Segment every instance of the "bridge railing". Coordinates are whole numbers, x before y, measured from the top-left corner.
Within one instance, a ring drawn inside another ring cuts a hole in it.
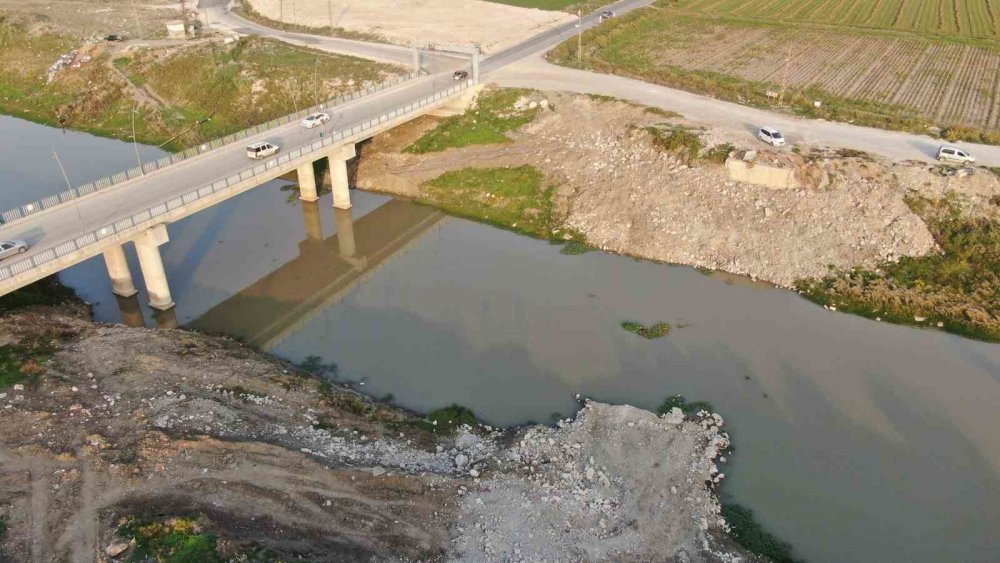
[[[73,200],[77,198],[135,178],[245,139],[301,119],[308,115],[338,106],[395,86],[418,77],[416,72],[395,77],[360,90],[336,97],[311,107],[272,120],[185,150],[135,167],[79,186],[0,213],[1,223],[11,223],[25,218],[38,212]]]
[[[355,123],[319,140],[302,145],[288,152],[196,189],[153,206],[127,217],[122,218],[40,252],[30,257],[0,268],[0,282],[29,271],[61,257],[97,244],[102,240],[128,230],[151,227],[158,223],[157,218],[177,208],[216,194],[234,192],[242,182],[344,140],[389,121],[414,112],[425,106],[454,95],[468,88],[474,83],[468,80],[411,103],[396,108],[371,119]]]

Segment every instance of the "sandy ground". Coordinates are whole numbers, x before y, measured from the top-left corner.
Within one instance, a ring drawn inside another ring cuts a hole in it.
[[[166,21],[180,19],[181,12],[178,0],[76,0],[0,0],[0,13],[28,16],[37,21],[49,24],[55,31],[86,38],[96,35],[102,36],[113,33],[126,35],[131,38],[155,38],[166,36]],[[186,7],[192,9],[197,0],[187,0]]]
[[[701,162],[691,166],[655,147],[649,134],[634,127],[662,123],[664,119],[628,102],[598,102],[585,96],[547,93],[534,96],[548,99],[556,109],[543,111],[536,120],[510,135],[511,144],[473,146],[420,156],[398,151],[435,124],[428,118],[375,139],[359,162],[358,186],[413,197],[421,194],[420,184],[447,171],[469,167],[536,166],[558,186],[556,203],[566,225],[582,232],[590,243],[604,249],[650,259],[709,268],[749,276],[783,286],[791,286],[796,279],[825,276],[830,265],[846,268],[858,266],[873,267],[883,260],[923,255],[937,248],[924,222],[907,207],[904,197],[916,193],[927,195],[954,194],[982,213],[997,213],[990,199],[1000,193],[1000,180],[984,171],[968,177],[941,177],[921,163],[889,164],[862,157],[840,158],[834,153],[814,153],[814,165],[828,181],[821,187],[777,189],[732,181],[723,165]],[[707,146],[726,141],[758,149],[736,135],[708,130],[704,135]]]
[[[571,15],[562,12],[528,9],[477,0],[369,0],[365,2],[340,0],[248,0],[255,11],[270,19],[313,27],[333,26],[351,31],[378,34],[395,43],[410,45],[445,44],[465,45],[478,44],[485,53],[494,53],[542,31],[574,19]]]
[[[748,560],[728,537],[715,492],[729,442],[721,417],[705,413],[685,417],[679,410],[660,416],[630,407],[588,403],[574,419],[561,421],[558,428],[534,427],[509,430],[463,426],[454,437],[443,437],[415,424],[420,418],[337,385],[323,389],[315,377],[228,340],[175,330],[151,330],[92,324],[82,307],[24,311],[0,317],[0,346],[20,345],[41,337],[58,349],[50,360],[22,365],[37,377],[0,390],[0,516],[8,529],[0,541],[0,561],[126,561],[133,553],[116,529],[129,516],[147,522],[192,515],[231,552],[249,548],[266,549],[275,560],[346,561],[606,561],[725,561]]]

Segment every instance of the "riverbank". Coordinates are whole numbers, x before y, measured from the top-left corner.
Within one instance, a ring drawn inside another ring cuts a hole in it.
[[[859,153],[804,146],[774,154],[724,131],[703,129],[679,116],[604,97],[523,91],[488,90],[474,109],[459,117],[419,120],[381,136],[365,146],[356,177],[359,187],[406,197],[539,238],[584,242],[607,251],[654,260],[734,273],[801,291],[822,304],[888,321],[917,318],[917,324],[988,340],[997,340],[1000,310],[988,282],[963,280],[940,273],[944,270],[986,272],[986,280],[995,275],[995,261],[971,263],[966,258],[983,244],[941,228],[940,215],[929,213],[939,205],[915,206],[915,201],[951,202],[957,222],[978,227],[988,239],[1000,218],[1000,179],[982,168],[955,174],[955,169],[910,162],[890,163]],[[770,160],[791,167],[796,184],[782,189],[733,179],[724,162],[744,149],[758,150],[761,167]],[[891,291],[868,292],[864,306],[846,307],[850,294],[832,280],[860,270],[882,279],[899,262],[922,264],[900,278]],[[905,301],[893,315],[884,311],[896,300]],[[475,178],[475,182],[453,182],[456,177]]]
[[[361,558],[483,561],[502,559],[666,559],[683,556],[693,561],[749,556],[728,537],[713,488],[722,478],[716,465],[729,443],[718,416],[670,410],[662,417],[632,407],[587,403],[574,420],[561,421],[556,428],[531,427],[507,431],[449,424],[459,409],[448,409],[425,418],[376,401],[316,374],[335,375],[335,368],[314,362],[299,369],[225,339],[176,330],[149,330],[94,324],[81,304],[8,311],[0,324],[4,360],[0,418],[4,481],[15,484],[0,497],[0,516],[6,528],[0,550],[13,560],[46,560],[83,552],[120,561],[134,556],[170,557],[178,548],[163,537],[181,538],[210,561],[243,557],[324,558],[335,552]]]
[[[54,27],[26,14],[0,21],[0,112],[51,126],[67,127],[103,136],[131,140],[176,150],[218,138],[402,73],[398,67],[298,47],[267,39],[246,38],[231,42],[213,35],[200,39],[108,42],[98,35],[81,39],[71,30]],[[68,61],[65,65],[52,66],[60,60]]]

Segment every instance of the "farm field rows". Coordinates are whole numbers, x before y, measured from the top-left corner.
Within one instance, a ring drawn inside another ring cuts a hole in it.
[[[909,129],[931,126],[960,126],[985,131],[1000,131],[1000,109],[996,92],[1000,79],[1000,51],[978,42],[967,43],[936,40],[907,34],[866,33],[822,27],[738,23],[728,20],[680,15],[675,10],[654,10],[628,15],[584,35],[584,59],[591,68],[625,73],[666,84],[717,95],[724,89],[739,101],[760,100],[767,91],[783,91],[800,94],[805,106],[814,100],[852,106],[850,115],[819,114],[815,117],[867,121],[858,113],[879,114],[875,121],[906,120]],[[573,65],[576,42],[567,42],[553,52],[554,58]],[[737,4],[728,0],[690,0],[686,3],[719,8]],[[772,0],[771,5],[784,5],[783,0]]]
[[[817,23],[829,25],[904,31],[945,36],[1000,39],[1000,0],[678,0],[668,5],[690,14],[764,21]]]

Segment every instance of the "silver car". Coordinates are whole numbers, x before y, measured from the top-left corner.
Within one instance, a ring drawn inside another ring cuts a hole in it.
[[[9,241],[0,242],[0,260],[8,258],[12,256],[26,252],[30,246],[27,243],[21,240],[11,240]]]

